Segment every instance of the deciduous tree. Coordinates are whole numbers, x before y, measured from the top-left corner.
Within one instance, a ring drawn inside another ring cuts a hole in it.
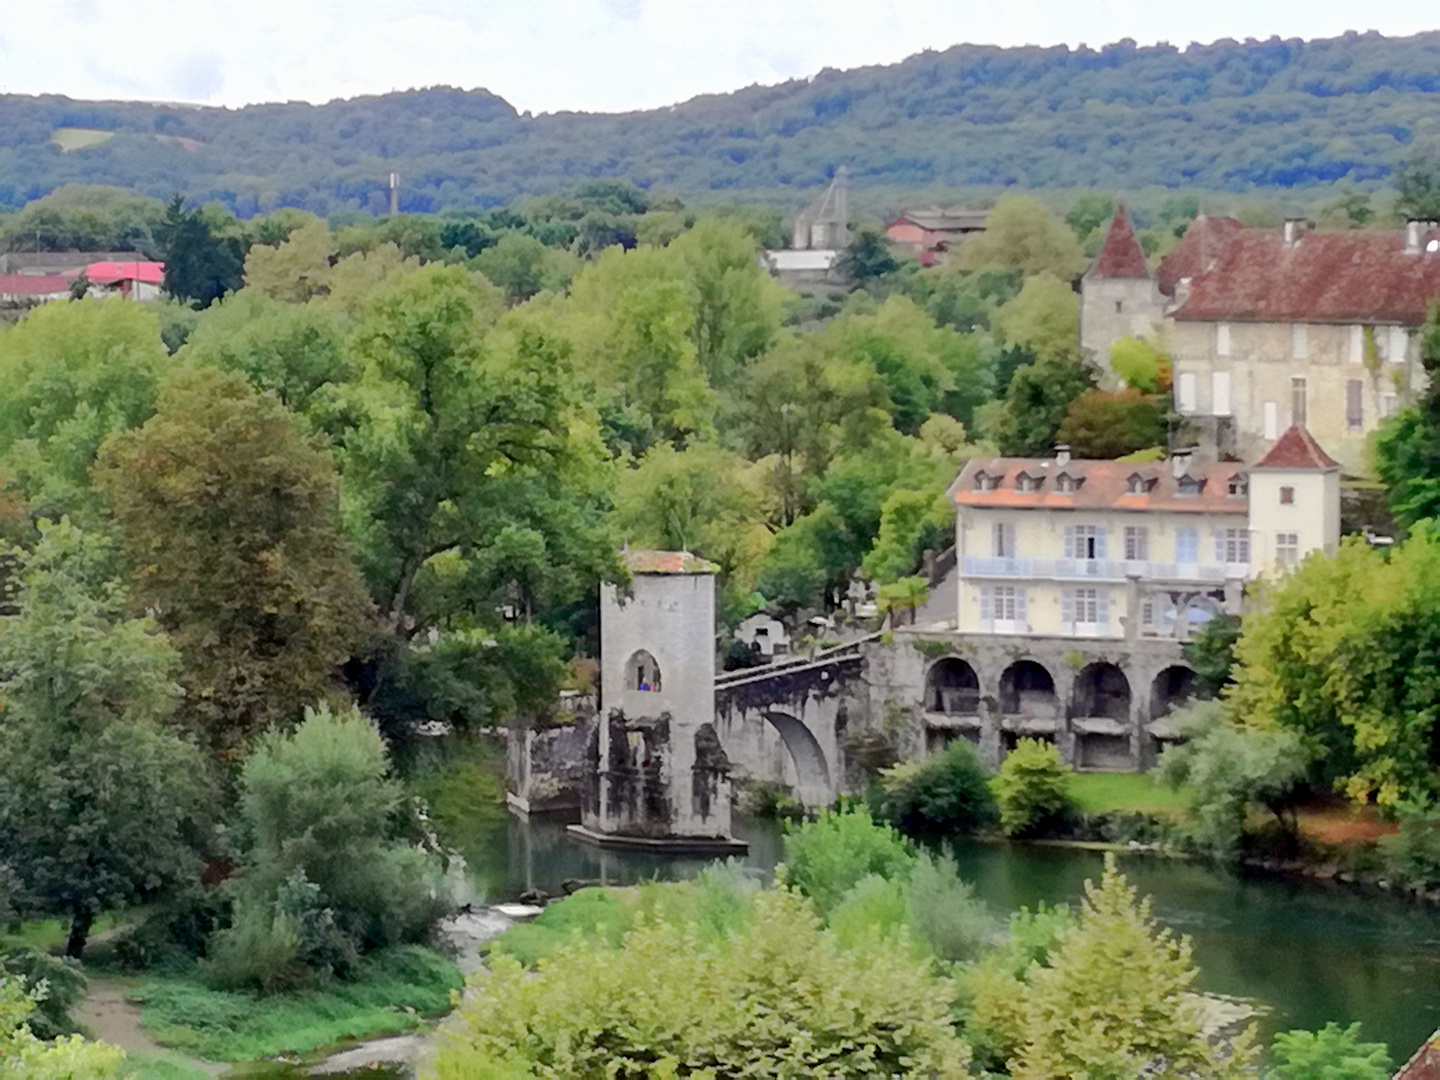
[[[106,445],[97,479],[111,503],[133,571],[132,598],[168,629],[183,659],[180,678],[187,691],[187,717],[208,746],[231,751],[266,728],[298,719],[301,709],[336,689],[336,672],[365,634],[372,611],[340,525],[338,479],[328,450],[314,445],[275,398],[256,393],[237,375],[196,367],[176,372],[166,385],[157,414],[141,428],[115,437]]]
[[[108,577],[115,560],[102,541],[64,522],[45,527],[36,549],[24,561],[19,615],[0,621],[0,669],[6,673],[6,690],[0,718],[0,862],[9,862],[33,900],[70,918],[67,955],[81,957],[95,917],[102,911],[160,895],[169,887],[198,878],[199,863],[193,846],[205,768],[194,748],[161,727],[172,722],[178,695],[175,652],[151,620],[126,617],[123,591]]]

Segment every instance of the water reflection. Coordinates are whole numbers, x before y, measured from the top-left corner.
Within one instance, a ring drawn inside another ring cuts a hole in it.
[[[1274,1009],[1263,1025],[1269,1030],[1361,1021],[1368,1037],[1389,1042],[1395,1057],[1403,1059],[1440,1023],[1440,915],[1435,910],[1337,885],[1237,877],[1198,864],[1148,858],[1124,859],[1124,871],[1142,893],[1152,896],[1155,917],[1193,939],[1201,989],[1257,999]],[[619,885],[692,877],[708,860],[604,851],[569,840],[562,819],[548,818],[525,822],[512,818],[495,824],[482,841],[465,845],[472,856],[470,875],[477,899],[512,898],[528,888],[557,893],[567,879]],[[1046,903],[1077,903],[1087,878],[1098,876],[1103,858],[1096,853],[1053,848],[966,844],[953,849],[963,874],[998,912]],[[752,844],[747,863],[768,875],[781,857],[781,828],[777,822],[737,819],[736,832]]]

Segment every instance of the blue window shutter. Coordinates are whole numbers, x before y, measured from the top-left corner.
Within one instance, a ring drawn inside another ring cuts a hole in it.
[[[1073,589],[1063,589],[1062,594],[1062,623],[1065,631],[1073,633],[1075,618],[1075,594]]]
[[[1177,530],[1176,545],[1176,563],[1188,564],[1197,563],[1199,559],[1199,535],[1197,530],[1192,527],[1184,527]]]
[[[1096,530],[1095,549],[1095,559],[1107,559],[1106,531],[1103,527]]]
[[[1097,621],[1100,633],[1104,634],[1108,632],[1109,616],[1109,593],[1105,590],[1099,590],[1097,600]]]
[[[1028,626],[1027,611],[1027,597],[1025,588],[1017,588],[1015,592],[1015,621],[1022,629]]]
[[[980,592],[980,616],[982,628],[989,631],[992,627],[992,595],[990,587],[981,587]]]
[[[1075,530],[1074,526],[1064,526],[1064,557],[1068,559],[1072,559],[1076,557],[1075,548]]]

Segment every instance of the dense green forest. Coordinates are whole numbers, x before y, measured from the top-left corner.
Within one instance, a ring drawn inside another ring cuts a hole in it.
[[[284,205],[317,211],[384,210],[387,173],[403,174],[402,210],[417,212],[498,205],[522,196],[568,190],[586,178],[609,177],[692,198],[707,193],[797,204],[845,163],[861,189],[883,186],[898,191],[980,186],[1136,188],[1153,185],[1217,190],[1383,183],[1395,165],[1440,140],[1440,31],[1396,40],[1373,33],[1322,40],[1219,41],[1208,45],[1139,47],[1127,40],[1100,49],[960,47],[919,54],[895,65],[819,73],[811,78],[698,98],[668,109],[612,115],[561,113],[530,117],[488,91],[435,88],[315,105],[295,102],[231,109],[14,96],[0,97],[0,205],[19,206],[67,182],[116,184],[164,199],[176,191],[221,202],[242,217]]]

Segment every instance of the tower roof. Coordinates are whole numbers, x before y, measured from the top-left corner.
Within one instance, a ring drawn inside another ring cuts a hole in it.
[[[717,565],[687,551],[670,551],[647,549],[628,549],[621,553],[621,561],[632,574],[656,574],[667,575],[712,574],[717,573],[719,569]]]
[[[1309,469],[1326,470],[1338,467],[1338,463],[1327,454],[1304,427],[1292,426],[1286,430],[1254,468],[1295,469]]]
[[[1151,273],[1124,206],[1118,204],[1103,245],[1089,272],[1092,276],[1106,278],[1149,278]]]

